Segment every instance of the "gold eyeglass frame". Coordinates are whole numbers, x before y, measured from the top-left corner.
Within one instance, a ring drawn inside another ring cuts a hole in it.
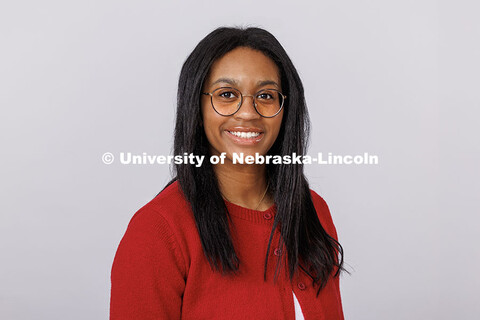
[[[263,89],[255,93],[255,95],[245,95],[239,90],[235,88],[226,86],[228,87],[220,87],[216,89],[211,92],[202,92],[202,94],[211,96],[210,97],[211,105],[215,112],[218,114],[222,116],[231,116],[238,112],[243,104],[244,98],[245,97],[252,97],[253,99],[253,105],[256,112],[261,116],[265,118],[272,118],[278,115],[282,110],[284,105],[287,98],[288,97],[279,91],[280,90],[274,89]],[[233,113],[225,115],[216,110],[216,109],[213,102],[213,93],[221,89],[232,89],[240,93],[241,100],[240,101],[237,108]],[[282,104],[279,109],[274,115],[270,116],[265,116],[260,113],[257,108],[256,100],[256,96],[257,96],[262,92],[267,90],[272,90],[277,92],[283,97],[282,102]]]

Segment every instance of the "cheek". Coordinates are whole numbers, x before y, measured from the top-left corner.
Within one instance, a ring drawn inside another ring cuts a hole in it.
[[[205,120],[206,113],[208,110],[207,111],[207,106],[205,102],[202,99],[201,105],[201,109],[200,107],[201,113],[202,123],[205,123],[206,119]]]
[[[280,131],[282,125],[283,115],[283,111],[282,113],[278,115],[275,119],[275,121],[273,125],[274,130],[273,130],[275,133],[275,141],[278,136],[278,134]]]
[[[218,116],[214,111],[209,105],[202,105],[202,116],[203,128],[207,138],[210,144],[217,138],[219,131],[219,127],[221,123],[221,122],[218,118]]]
[[[210,127],[211,129],[211,127],[212,119],[211,121],[212,115],[210,114],[210,110],[208,109],[208,105],[205,103],[203,103],[201,107],[202,121],[205,132],[207,132]]]

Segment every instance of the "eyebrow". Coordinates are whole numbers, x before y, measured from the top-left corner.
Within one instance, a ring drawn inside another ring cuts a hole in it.
[[[238,83],[235,79],[229,78],[220,78],[218,79],[211,84],[212,86],[218,83],[222,83],[220,82],[231,84],[229,85],[234,85],[234,86],[238,85]]]
[[[234,79],[230,78],[219,78],[211,84],[212,86],[218,83],[222,83],[221,82],[229,84],[233,86],[238,86],[238,82]],[[257,82],[257,87],[260,87],[268,85],[273,85],[279,88],[279,86],[276,81],[270,80],[262,80]]]
[[[257,86],[261,87],[262,86],[269,85],[273,85],[279,88],[279,86],[275,81],[271,80],[266,80],[262,81],[259,81],[257,82]]]

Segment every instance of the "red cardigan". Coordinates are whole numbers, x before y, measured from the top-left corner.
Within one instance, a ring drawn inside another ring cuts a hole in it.
[[[300,304],[305,320],[322,319],[329,320],[344,319],[339,286],[339,277],[330,279],[316,298],[318,286],[312,287],[311,279],[302,271],[298,271],[290,283],[285,266],[281,269],[279,278],[273,284],[273,275],[276,262],[282,255],[281,250],[276,250],[280,233],[277,229],[272,241],[267,269],[267,282],[263,281],[265,255],[275,212],[275,205],[263,212],[247,209],[226,201],[227,208],[232,217],[231,233],[236,253],[240,260],[239,274],[235,276],[223,276],[213,271],[204,255],[192,212],[179,187],[178,182],[174,182],[136,213],[131,220],[125,234],[118,247],[112,267],[110,313],[110,320],[187,319],[197,320],[206,319],[270,319],[275,320],[295,318],[293,290]],[[337,239],[336,231],[327,204],[319,195],[311,191],[312,198],[321,224],[330,235]]]

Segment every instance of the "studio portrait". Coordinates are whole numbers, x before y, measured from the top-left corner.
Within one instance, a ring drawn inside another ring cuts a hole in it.
[[[265,29],[221,27],[208,34],[196,47],[183,64],[179,82],[174,140],[174,155],[191,154],[205,156],[210,159],[223,153],[222,161],[207,161],[200,165],[181,163],[175,166],[175,177],[154,199],[135,214],[118,249],[112,269],[111,319],[143,318],[186,319],[288,319],[319,318],[343,319],[338,276],[342,268],[343,254],[327,205],[324,200],[310,188],[303,174],[302,164],[282,163],[234,163],[233,154],[280,155],[291,153],[304,154],[309,123],[301,81],[290,59],[275,37]]]
[[[99,1],[93,2],[13,2],[0,4],[0,94],[2,147],[0,221],[0,320],[106,319],[117,320],[419,320],[477,319],[480,291],[479,216],[479,119],[480,25],[476,16],[480,6],[472,1],[316,1],[249,1],[241,3],[178,1]]]

